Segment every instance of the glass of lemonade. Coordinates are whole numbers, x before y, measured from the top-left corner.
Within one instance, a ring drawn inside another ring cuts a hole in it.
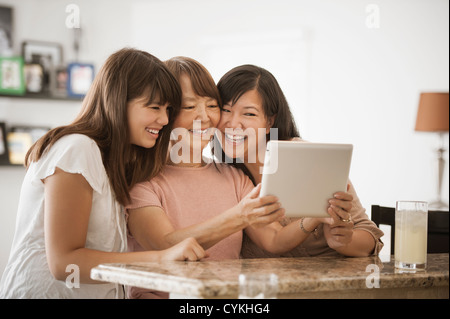
[[[394,250],[395,254],[395,268],[414,270],[423,270],[426,268],[427,256],[427,233],[428,211],[428,202],[412,201],[397,201],[395,216],[395,246]]]

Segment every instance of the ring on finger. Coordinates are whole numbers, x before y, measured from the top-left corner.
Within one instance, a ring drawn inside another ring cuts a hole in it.
[[[352,222],[351,215],[349,215],[348,219],[345,219],[341,218],[341,221],[347,223],[348,223]]]

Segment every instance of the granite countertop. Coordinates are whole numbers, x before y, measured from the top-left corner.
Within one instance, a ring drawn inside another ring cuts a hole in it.
[[[174,293],[205,298],[238,297],[238,276],[242,273],[277,273],[279,283],[278,292],[279,296],[290,296],[312,292],[347,291],[351,290],[355,291],[368,290],[368,286],[377,282],[382,289],[443,287],[448,291],[449,281],[449,254],[429,254],[427,267],[426,271],[408,272],[402,272],[394,268],[393,255],[388,262],[383,262],[377,256],[356,258],[346,257],[339,258],[333,257],[270,258],[191,262],[174,261],[147,263],[119,264],[108,264],[100,265],[92,270],[91,275],[92,279],[114,282]]]

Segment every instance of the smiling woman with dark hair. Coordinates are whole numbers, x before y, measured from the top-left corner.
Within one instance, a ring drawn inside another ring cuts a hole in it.
[[[223,104],[221,119],[218,128],[221,133],[214,146],[214,154],[220,154],[235,166],[239,168],[252,180],[255,185],[261,182],[261,168],[264,163],[264,156],[251,157],[250,152],[261,149],[266,149],[266,144],[272,137],[269,130],[276,129],[278,134],[277,139],[302,141],[287,101],[275,77],[268,71],[263,68],[253,65],[243,65],[234,68],[225,74],[217,84]],[[244,234],[243,244],[241,254],[244,258],[257,257],[331,255],[364,256],[378,253],[383,245],[380,238],[383,234],[379,228],[368,218],[358,198],[353,185],[349,182],[347,192],[341,192],[335,195],[330,201],[328,212],[334,219],[333,223],[327,224],[316,218],[303,218],[299,220],[286,218],[280,224],[285,225],[297,224],[307,236],[305,240],[291,251],[281,254],[272,254],[263,250]],[[245,134],[249,131],[256,132],[256,145],[251,145],[252,140]],[[248,160],[255,157],[255,161]]]
[[[270,72],[263,68],[257,67],[253,65],[243,65],[233,69],[225,74],[217,84],[222,100],[232,105],[236,103],[245,93],[252,90],[256,90],[260,96],[265,117],[273,121],[271,127],[277,128],[278,134],[278,140],[290,140],[293,138],[300,137],[300,135],[286,99],[275,77]],[[267,142],[271,139],[268,133]]]
[[[72,124],[51,130],[33,145],[26,157],[27,171],[22,187],[17,218],[17,226],[9,260],[2,278],[0,288],[0,298],[102,298],[123,297],[123,289],[113,284],[96,282],[90,279],[90,269],[102,263],[171,260],[197,260],[205,256],[205,252],[194,239],[189,238],[175,246],[162,251],[127,252],[125,215],[122,208],[130,199],[129,190],[136,183],[151,178],[160,171],[166,158],[171,123],[180,106],[181,92],[177,81],[162,62],[148,53],[132,49],[122,49],[109,57],[95,79],[83,103],[81,112]],[[68,275],[74,282],[66,284]]]

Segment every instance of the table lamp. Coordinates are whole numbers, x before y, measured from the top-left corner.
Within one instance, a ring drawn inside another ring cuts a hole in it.
[[[440,146],[437,151],[438,159],[438,186],[437,190],[438,192],[436,201],[430,203],[428,207],[438,209],[448,209],[448,205],[441,200],[441,192],[445,162],[443,156],[444,150],[444,136],[446,132],[449,132],[449,93],[421,93],[420,98],[415,128],[415,131],[430,132],[439,133],[440,139]]]

